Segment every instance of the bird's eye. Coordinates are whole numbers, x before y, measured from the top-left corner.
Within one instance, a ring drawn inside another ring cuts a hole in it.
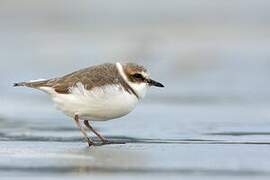
[[[137,79],[144,79],[144,78],[141,74],[137,73],[132,76],[135,77]]]

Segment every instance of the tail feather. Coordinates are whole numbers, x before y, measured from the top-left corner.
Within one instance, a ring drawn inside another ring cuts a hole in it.
[[[25,87],[38,88],[42,86],[46,86],[46,85],[48,81],[49,80],[38,80],[36,81],[24,82],[14,83],[13,86],[16,87],[24,86]]]
[[[26,84],[26,82],[22,82],[18,83],[14,83],[13,86],[16,87],[21,86],[25,86]]]

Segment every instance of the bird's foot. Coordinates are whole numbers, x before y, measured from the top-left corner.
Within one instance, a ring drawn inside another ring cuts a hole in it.
[[[87,141],[89,147],[95,146],[99,145],[98,144],[88,138]]]

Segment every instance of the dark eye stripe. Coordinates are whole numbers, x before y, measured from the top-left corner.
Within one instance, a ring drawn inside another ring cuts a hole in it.
[[[137,73],[132,76],[138,79],[144,79],[144,77],[140,74]]]

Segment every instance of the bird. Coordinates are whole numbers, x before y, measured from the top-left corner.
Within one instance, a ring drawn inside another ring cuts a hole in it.
[[[88,136],[83,125],[95,134],[102,144],[109,144],[110,142],[93,128],[89,123],[93,121],[106,121],[122,117],[128,114],[135,108],[139,101],[144,98],[148,89],[153,86],[158,87],[164,87],[163,84],[150,78],[150,76],[147,70],[144,66],[133,63],[107,63],[91,66],[60,77],[58,77],[46,80],[42,79],[31,81],[21,82],[12,84],[15,88],[20,86],[32,88],[43,91],[49,95],[57,108],[65,114],[73,119],[88,144],[89,148],[98,144],[90,138]]]

